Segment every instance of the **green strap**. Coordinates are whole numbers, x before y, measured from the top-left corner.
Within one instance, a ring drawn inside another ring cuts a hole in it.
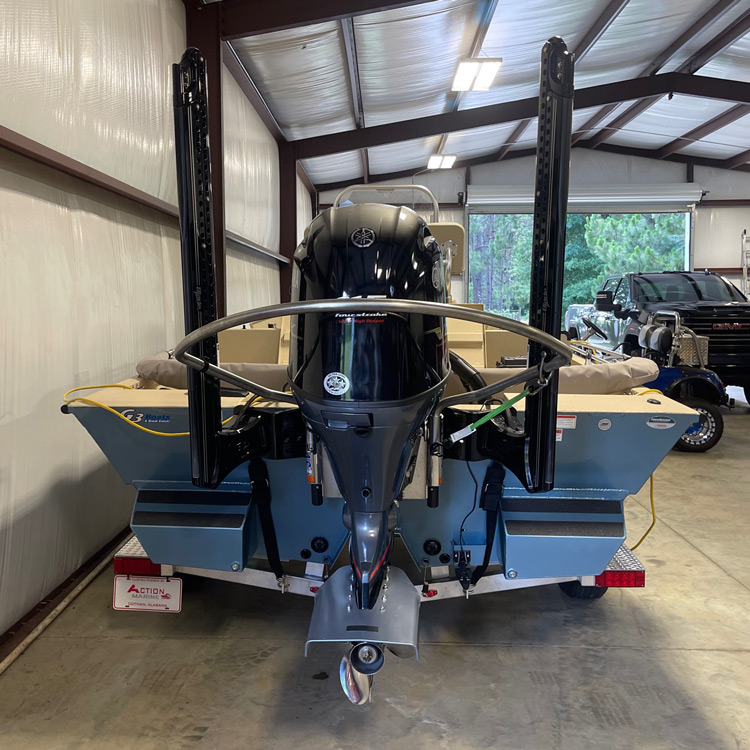
[[[530,389],[526,389],[517,395],[509,399],[491,411],[485,414],[478,420],[469,426],[474,430],[509,408],[523,398],[530,394]]]

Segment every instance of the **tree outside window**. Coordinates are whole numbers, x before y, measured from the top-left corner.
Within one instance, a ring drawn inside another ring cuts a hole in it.
[[[649,272],[685,270],[688,213],[657,213],[653,214],[569,214],[567,218],[563,311],[571,304],[591,304],[596,291],[607,277],[630,272]],[[528,321],[533,217],[529,214],[471,214],[469,218],[469,301],[483,303],[487,310],[519,320]]]

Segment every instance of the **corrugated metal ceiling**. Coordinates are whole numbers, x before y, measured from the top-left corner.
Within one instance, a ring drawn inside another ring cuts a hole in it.
[[[538,89],[539,54],[545,39],[558,33],[573,51],[610,0],[500,0],[487,28],[480,25],[488,0],[439,0],[417,6],[355,17],[352,22],[359,75],[353,86],[359,86],[365,127],[445,113],[456,106],[450,87],[457,63],[481,39],[481,56],[503,57],[504,63],[490,92],[469,92],[458,100],[459,110],[534,96]],[[289,140],[356,129],[353,87],[349,77],[342,22],[334,21],[235,40],[232,45]],[[712,8],[712,0],[630,0],[577,66],[575,85],[579,88],[637,77],[667,46]],[[657,149],[730,108],[729,103],[678,95],[662,99],[608,138],[613,145]],[[370,148],[365,155],[371,176],[423,167],[440,145],[439,135]],[[517,122],[448,134],[442,153],[456,153],[459,160],[495,155],[517,126]],[[680,153],[727,159],[750,147],[750,118],[744,117],[682,149]],[[355,179],[363,175],[363,152],[355,151],[303,161],[315,184]],[[717,55],[698,74],[750,82],[750,35],[746,35]],[[750,8],[750,0],[740,0],[725,14],[692,38],[661,70],[672,71]],[[535,144],[536,124],[534,119],[511,149],[525,149]],[[593,129],[591,136],[614,119],[629,105],[622,105]],[[574,130],[582,125],[596,110],[574,114]]]

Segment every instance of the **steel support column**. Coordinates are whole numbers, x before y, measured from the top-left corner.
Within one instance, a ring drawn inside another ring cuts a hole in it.
[[[297,195],[296,190],[297,168],[297,161],[294,144],[289,143],[279,143],[280,203],[279,207],[280,227],[280,253],[285,257],[292,259],[297,243]],[[288,302],[291,298],[291,278],[293,264],[283,266],[280,270],[280,302]]]

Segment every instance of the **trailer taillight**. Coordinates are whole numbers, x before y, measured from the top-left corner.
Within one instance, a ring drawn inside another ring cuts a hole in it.
[[[161,565],[154,563],[147,557],[122,557],[116,556],[114,559],[114,574],[119,575],[152,576],[161,576]]]
[[[606,570],[595,577],[595,585],[602,587],[645,587],[645,570]]]

